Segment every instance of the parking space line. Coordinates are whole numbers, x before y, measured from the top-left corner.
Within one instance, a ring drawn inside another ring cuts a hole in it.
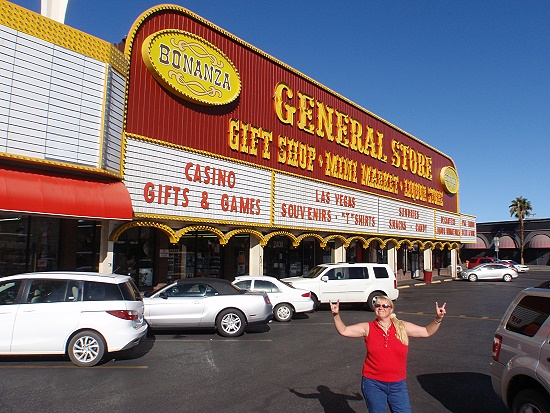
[[[477,316],[457,315],[450,315],[448,314],[444,316],[447,318],[469,319],[479,320],[490,321],[500,321],[500,318],[491,318],[487,316],[483,316],[481,317]],[[423,315],[432,317],[434,315],[430,313],[418,312],[408,312],[398,311],[397,314],[416,315]]]
[[[0,369],[82,369],[82,368],[74,365],[72,366],[42,366],[22,365],[4,366],[0,365]],[[101,369],[148,369],[150,366],[109,366],[95,366],[92,370]]]
[[[231,339],[159,339],[151,340],[147,339],[144,341],[151,342],[207,342],[270,342],[274,341],[270,339],[253,339],[249,340]]]

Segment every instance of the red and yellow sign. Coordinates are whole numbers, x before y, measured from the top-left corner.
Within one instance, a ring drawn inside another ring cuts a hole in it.
[[[170,29],[153,33],[146,38],[142,45],[142,54],[144,62],[151,73],[160,84],[168,90],[180,97],[204,105],[224,105],[234,101],[240,94],[240,80],[238,72],[231,61],[217,48],[200,37],[184,31]]]
[[[311,182],[324,183],[402,202],[458,214],[458,178],[452,159],[446,155],[294,69],[182,7],[170,5],[153,7],[141,15],[128,35],[125,51],[130,63],[125,133],[162,144],[188,149],[234,162],[298,176]],[[225,63],[219,69],[217,81],[214,75],[217,62]],[[195,90],[194,81],[201,84]]]

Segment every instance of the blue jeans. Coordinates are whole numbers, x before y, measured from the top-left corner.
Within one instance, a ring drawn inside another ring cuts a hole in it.
[[[391,413],[412,413],[409,398],[407,386],[405,380],[394,382],[387,382],[379,381],[363,377],[361,386],[363,394],[366,400],[367,407],[369,413],[386,413],[386,405],[389,405]]]

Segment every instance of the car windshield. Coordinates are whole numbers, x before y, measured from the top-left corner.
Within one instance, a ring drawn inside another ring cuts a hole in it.
[[[320,272],[324,270],[327,267],[317,266],[316,266],[306,273],[307,274],[302,275],[303,278],[316,278]]]

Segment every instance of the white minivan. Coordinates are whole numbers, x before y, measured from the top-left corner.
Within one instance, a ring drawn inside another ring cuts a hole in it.
[[[146,335],[147,325],[144,319],[144,305],[140,293],[130,277],[124,275],[57,271],[55,272],[29,273],[0,278],[0,355],[26,355],[67,354],[74,364],[85,367],[97,365],[106,353],[127,349],[137,345]]]
[[[292,277],[282,279],[298,288],[311,290],[313,300],[318,304],[338,301],[342,303],[366,303],[370,309],[374,311],[374,303],[377,296],[384,295],[395,301],[398,297],[399,292],[395,275],[391,268],[386,264],[367,263],[330,263],[318,265],[300,277]]]

